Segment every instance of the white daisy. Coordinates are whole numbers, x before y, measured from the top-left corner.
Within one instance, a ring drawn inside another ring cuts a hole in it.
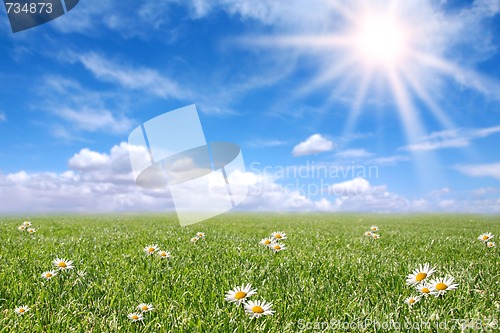
[[[25,227],[28,227],[32,225],[31,221],[24,221],[23,224]]]
[[[270,246],[273,242],[274,241],[270,238],[266,238],[262,239],[259,243],[266,246]]]
[[[25,231],[26,227],[27,226],[22,225],[18,227],[18,230],[21,231]]]
[[[412,306],[418,302],[419,302],[421,298],[417,296],[411,296],[407,298],[406,298],[404,302],[408,304],[411,307]]]
[[[53,270],[49,271],[43,272],[41,276],[46,279],[48,280],[50,279],[56,275],[57,275],[57,272]]]
[[[197,232],[196,235],[196,237],[201,238],[205,236],[206,235],[202,232]]]
[[[371,234],[373,235],[371,235],[373,239],[379,239],[382,237],[378,234],[374,233]]]
[[[163,259],[167,259],[171,257],[171,256],[170,252],[162,250],[161,250],[157,252],[160,258]]]
[[[236,303],[234,304],[239,305],[242,303],[249,297],[257,293],[257,289],[252,289],[251,283],[246,285],[247,286],[243,285],[239,286],[229,291],[225,294],[225,300],[229,302]]]
[[[495,242],[487,242],[487,247],[492,248],[496,246]]]
[[[429,284],[425,282],[424,282],[417,285],[416,286],[417,291],[422,295],[425,297],[429,296],[434,290],[432,286],[432,285]]]
[[[371,232],[372,231],[378,231],[379,230],[378,226],[374,226],[376,225],[370,227]]]
[[[273,242],[270,246],[271,249],[276,253],[286,249],[286,246],[284,244],[277,242]]]
[[[255,301],[249,300],[248,302],[244,303],[244,307],[245,311],[252,319],[254,318],[258,318],[262,316],[273,315],[275,311],[273,310],[272,309],[272,304],[270,301],[269,303],[264,300],[260,300]]]
[[[137,306],[140,311],[144,312],[148,312],[154,310],[154,308],[152,304],[142,303]]]
[[[372,235],[372,232],[370,231],[368,231],[364,233],[364,236],[369,237],[373,236]]]
[[[274,239],[279,240],[283,240],[287,239],[286,233],[285,233],[281,231],[276,231],[278,232],[273,232],[271,235]]]
[[[31,234],[36,232],[36,229],[34,228],[28,228],[27,231],[28,233],[32,233]]]
[[[67,270],[72,269],[75,267],[71,264],[73,264],[73,261],[64,259],[57,258],[53,261],[53,265],[60,270]]]
[[[193,243],[196,243],[199,239],[199,237],[195,236],[196,237],[193,237],[189,240]]]
[[[16,307],[14,311],[19,315],[23,315],[30,310],[28,306],[24,305],[22,306]]]
[[[128,313],[128,318],[133,322],[142,321],[144,319],[142,314],[140,313],[130,313],[129,315]]]
[[[147,255],[151,255],[153,254],[159,249],[157,244],[153,244],[148,246],[147,246],[143,249],[144,251]]]
[[[435,279],[430,282],[434,290],[432,294],[436,296],[444,295],[447,291],[457,289],[458,285],[459,284],[453,284],[454,280],[454,278],[450,276],[445,277],[447,278],[441,279]]]
[[[421,265],[410,274],[409,274],[407,279],[406,282],[408,285],[415,285],[419,283],[422,283],[425,279],[429,277],[436,271],[434,267],[431,268],[429,264],[424,264],[426,265]]]
[[[491,240],[493,237],[494,239],[494,235],[490,234],[492,233],[486,232],[488,233],[484,233],[479,236],[478,239],[479,240],[483,242],[487,242]]]

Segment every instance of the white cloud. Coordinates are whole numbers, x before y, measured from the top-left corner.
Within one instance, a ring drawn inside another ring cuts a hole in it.
[[[248,146],[253,147],[271,147],[282,146],[288,144],[288,142],[284,140],[266,139],[257,139],[247,143]]]
[[[470,141],[466,139],[461,138],[457,139],[445,140],[433,142],[426,142],[411,144],[405,147],[406,150],[413,151],[426,151],[447,148],[454,148],[465,147],[469,145]]]
[[[0,111],[0,122],[4,122],[8,120],[7,119],[6,116],[4,112]]]
[[[332,150],[334,146],[333,142],[325,138],[319,134],[314,134],[304,141],[300,143],[293,148],[292,154],[295,156],[313,155]]]
[[[109,154],[95,152],[88,149],[83,149],[69,160],[70,170],[60,173],[45,172],[35,173],[29,173],[21,171],[4,175],[0,174],[0,201],[3,203],[0,208],[1,212],[96,212],[131,211],[144,211],[151,210],[164,211],[172,208],[171,200],[167,191],[151,190],[143,190],[136,186],[131,170],[126,142],[112,148]]]
[[[72,156],[68,162],[69,170],[60,173],[46,172],[32,173],[21,171],[0,175],[0,212],[26,213],[31,212],[109,212],[132,211],[158,211],[175,210],[168,190],[145,190],[138,187],[135,183],[130,165],[127,143],[122,143],[111,148],[110,152],[98,152],[85,148]],[[409,199],[388,190],[386,185],[373,185],[366,179],[360,177],[333,184],[317,196],[309,197],[310,193],[304,193],[304,188],[281,185],[279,180],[268,175],[251,172],[246,172],[231,176],[231,182],[250,187],[250,193],[236,209],[240,210],[261,211],[350,211],[395,212],[430,211],[496,213],[500,212],[500,198],[477,198],[449,197],[445,199],[436,195],[431,195],[426,198]],[[492,188],[483,188],[475,192],[471,191],[471,195],[490,194],[498,193]],[[438,191],[449,196],[452,192],[445,188]],[[192,200],[203,200],[202,195],[194,195]]]
[[[496,163],[484,164],[461,165],[454,166],[457,170],[466,175],[474,177],[492,177],[500,180],[500,162]]]
[[[98,79],[108,82],[116,83],[127,89],[139,90],[164,98],[180,98],[189,96],[187,89],[180,87],[178,83],[153,69],[144,67],[136,67],[118,63],[105,58],[102,56],[91,52],[91,53],[72,55],[77,60]]]
[[[447,148],[457,148],[469,146],[472,140],[487,137],[494,134],[500,133],[500,126],[496,126],[492,127],[471,129],[461,128],[441,131],[432,133],[419,139],[420,142],[414,143],[400,149],[412,151],[426,151]]]
[[[341,151],[336,154],[337,157],[346,158],[364,158],[373,156],[374,154],[365,150],[366,149],[349,149],[347,150]]]
[[[410,157],[409,156],[399,155],[393,155],[395,156],[377,157],[369,160],[367,163],[374,165],[393,165],[399,162],[403,162],[410,161]]]
[[[87,148],[83,148],[80,152],[76,154],[69,160],[68,164],[71,169],[80,170],[86,170],[99,169],[104,167],[110,163],[110,157],[107,155],[92,151]]]
[[[32,106],[35,108],[40,108],[47,113],[43,123],[51,126],[51,134],[58,137],[70,140],[86,141],[81,136],[81,132],[101,132],[115,134],[120,134],[127,133],[135,122],[127,116],[123,106],[128,103],[124,103],[123,97],[115,93],[98,92],[86,89],[74,80],[56,76],[45,76],[39,88],[38,94],[41,102]],[[52,119],[48,116],[55,116],[56,119]],[[71,131],[66,130],[70,127]]]
[[[472,194],[476,196],[483,196],[488,194],[500,192],[498,188],[490,187],[482,187],[484,188],[479,188],[472,191]]]
[[[126,133],[131,127],[132,121],[124,116],[118,117],[113,116],[109,110],[103,109],[91,109],[84,107],[78,110],[67,107],[63,107],[57,110],[57,115],[61,118],[73,124],[78,129],[90,132],[105,131],[109,131],[113,133]]]
[[[362,195],[368,192],[371,188],[369,183],[366,179],[357,177],[352,180],[334,184],[329,186],[327,190],[329,194],[340,196],[347,196]]]
[[[441,196],[450,193],[450,189],[447,187],[445,187],[440,189],[432,191],[431,191],[430,195],[433,196]]]

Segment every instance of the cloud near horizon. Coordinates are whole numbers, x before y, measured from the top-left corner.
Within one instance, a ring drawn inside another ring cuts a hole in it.
[[[116,212],[173,211],[174,207],[168,190],[145,190],[136,186],[130,165],[127,143],[123,142],[113,147],[108,153],[95,152],[85,147],[68,160],[69,170],[59,173],[48,172],[30,173],[23,171],[5,174],[0,173],[0,213],[59,212],[91,213],[98,212]],[[298,187],[288,186],[281,180],[271,175],[254,172],[246,172],[237,176],[239,182],[250,187],[250,195],[235,209],[246,211],[277,211],[378,212],[417,212],[422,211],[500,213],[500,199],[488,198],[488,194],[496,192],[496,189],[477,189],[471,192],[473,199],[467,200],[453,197],[453,193],[449,189],[439,190],[440,196],[432,194],[425,198],[409,199],[388,190],[387,185],[373,185],[366,179],[359,177],[332,184],[324,190],[321,196],[310,196],[307,191]]]

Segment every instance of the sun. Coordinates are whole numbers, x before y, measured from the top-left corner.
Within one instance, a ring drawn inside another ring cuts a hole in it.
[[[394,18],[387,15],[382,15],[370,14],[358,22],[357,29],[353,32],[352,39],[355,52],[367,66],[385,66],[393,67],[398,65],[402,62],[409,43],[407,32],[403,25]]]

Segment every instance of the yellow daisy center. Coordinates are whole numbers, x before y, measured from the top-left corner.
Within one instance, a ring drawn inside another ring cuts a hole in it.
[[[266,240],[265,239],[264,244],[268,245],[272,242],[270,240]]]
[[[150,308],[146,305],[144,305],[140,308],[144,311],[145,311],[149,309]]]
[[[417,282],[418,281],[419,282],[423,280],[427,277],[427,273],[421,272],[417,274],[415,278]]]
[[[138,320],[139,319],[138,315],[133,315],[131,316],[133,320]]]
[[[254,313],[259,313],[259,314],[264,312],[264,309],[260,306],[254,306],[253,305],[252,310]]]
[[[278,245],[276,245],[275,244],[274,249],[279,250],[282,248]]]
[[[430,290],[426,287],[425,287],[421,289],[422,293],[427,293],[425,294],[430,293]]]
[[[148,252],[153,252],[156,250],[152,247],[150,247],[149,249],[148,247]]]
[[[242,291],[237,291],[239,292],[235,293],[234,298],[238,300],[242,299],[246,297],[247,293]]]
[[[444,283],[440,282],[441,283],[436,284],[435,288],[440,291],[445,290],[449,287]]]
[[[162,251],[161,256],[166,257],[167,255],[164,251],[163,253]]]
[[[67,266],[68,265],[64,262],[62,261],[57,264],[59,266],[57,267],[66,268]]]
[[[23,308],[21,308],[17,311],[20,313],[24,313],[25,311],[25,309]]]
[[[46,273],[46,277],[48,278],[52,277],[52,273]]]
[[[489,238],[489,236],[485,235],[481,238],[484,240],[490,239]]]
[[[277,234],[276,233],[275,238],[280,239],[282,238],[282,235],[281,234]]]
[[[409,302],[411,304],[415,303],[416,302],[415,299],[410,299]]]

